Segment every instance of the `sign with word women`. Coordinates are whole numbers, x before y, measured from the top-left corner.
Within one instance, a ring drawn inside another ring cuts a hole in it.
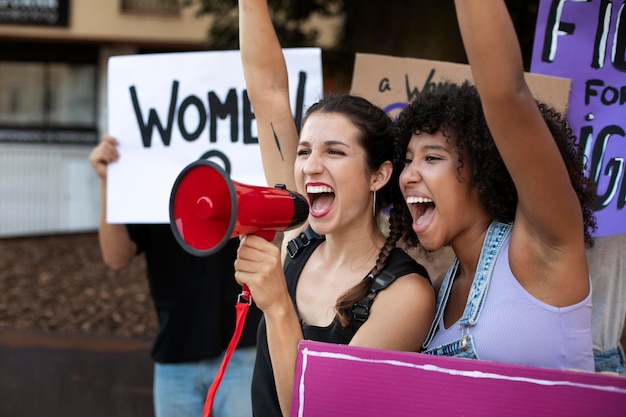
[[[239,51],[212,51],[118,56],[108,59],[108,133],[120,141],[120,160],[109,166],[107,186],[107,221],[111,223],[169,223],[169,200],[172,187],[179,173],[193,161],[203,158],[216,162],[235,180],[246,184],[266,186],[260,158],[254,113],[247,96]],[[317,48],[284,49],[290,83],[290,94],[294,117],[298,126],[307,107],[321,98],[323,92],[321,62],[321,50]]]
[[[595,211],[598,225],[597,236],[604,236],[626,233],[626,2],[622,0],[617,1],[599,0],[541,0],[539,6],[531,69],[535,73],[568,78],[572,80],[569,109],[566,115],[586,157],[590,176],[597,185]]]

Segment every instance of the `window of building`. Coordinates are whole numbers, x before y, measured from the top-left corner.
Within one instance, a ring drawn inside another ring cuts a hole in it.
[[[0,143],[46,143],[97,144],[98,104],[98,47],[90,44],[6,41],[0,39]]]
[[[18,127],[26,126],[31,127],[62,128],[93,128],[96,124],[96,65],[73,63],[38,62],[19,62],[5,61],[0,63],[0,125]]]
[[[178,16],[180,12],[180,7],[179,0],[121,0],[121,8],[122,12],[127,13],[152,14],[172,16]]]

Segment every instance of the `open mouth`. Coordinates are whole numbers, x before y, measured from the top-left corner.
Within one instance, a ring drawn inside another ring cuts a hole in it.
[[[410,196],[406,198],[406,202],[413,218],[414,223],[418,224],[423,223],[430,218],[430,216],[434,210],[435,204],[431,198]]]
[[[311,216],[319,217],[328,213],[332,207],[335,199],[335,195],[334,191],[331,187],[324,185],[307,185],[306,189],[309,202]]]

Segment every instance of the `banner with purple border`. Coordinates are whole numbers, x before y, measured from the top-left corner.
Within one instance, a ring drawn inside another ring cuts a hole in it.
[[[567,78],[572,80],[567,118],[580,141],[588,162],[589,175],[597,185],[597,195],[595,208],[598,224],[597,237],[626,233],[626,79],[626,2],[603,0],[540,0],[532,58],[531,72]]]

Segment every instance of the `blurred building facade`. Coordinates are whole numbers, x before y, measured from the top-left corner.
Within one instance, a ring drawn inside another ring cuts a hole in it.
[[[0,0],[0,237],[8,237],[96,230],[99,216],[99,183],[87,160],[89,152],[107,130],[106,97],[107,63],[109,57],[124,54],[204,50],[211,17],[197,18],[195,9],[181,7],[178,0]]]

